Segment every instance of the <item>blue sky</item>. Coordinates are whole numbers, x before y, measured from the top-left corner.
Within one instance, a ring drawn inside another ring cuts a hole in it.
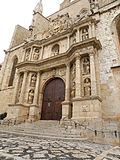
[[[4,59],[4,55],[5,55],[3,51],[4,49],[7,50],[9,46],[10,42],[15,26],[16,25],[18,24],[26,28],[29,28],[30,23],[31,25],[32,19],[33,9],[34,9],[36,5],[39,1],[40,0],[4,0],[0,2],[0,63],[2,63]],[[64,1],[62,0],[43,0],[43,15],[47,17],[49,15],[53,13],[58,10],[59,10],[59,5]]]

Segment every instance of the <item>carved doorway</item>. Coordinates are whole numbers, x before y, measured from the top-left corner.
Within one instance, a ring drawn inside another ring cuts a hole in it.
[[[41,119],[44,120],[60,120],[62,117],[62,103],[65,99],[65,85],[62,79],[58,78],[56,78],[52,80],[46,85],[43,96],[43,100],[42,111]]]

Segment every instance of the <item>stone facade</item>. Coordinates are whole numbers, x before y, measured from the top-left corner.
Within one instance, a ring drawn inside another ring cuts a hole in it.
[[[42,14],[42,2],[38,3],[34,11],[32,23],[28,30],[20,26],[16,27],[11,41],[10,48],[5,52],[6,54],[4,62],[2,66],[0,80],[0,113],[7,112],[8,114],[7,119],[13,119],[18,122],[31,121],[35,121],[41,118],[42,109],[44,98],[43,98],[45,86],[53,79],[58,78],[62,79],[65,84],[65,101],[62,102],[62,116],[61,123],[71,120],[71,121],[75,121],[82,125],[90,127],[94,130],[100,129],[102,133],[106,130],[111,132],[111,128],[118,134],[117,138],[111,135],[110,138],[114,140],[109,143],[120,143],[119,133],[120,135],[120,95],[120,44],[120,4],[119,0],[110,0],[106,1],[100,0],[76,0],[72,1],[68,0],[64,0],[60,7],[59,11],[46,18]],[[108,142],[101,136],[102,138],[96,141]],[[91,135],[89,139],[94,139]],[[99,129],[97,125],[97,124],[99,124]]]

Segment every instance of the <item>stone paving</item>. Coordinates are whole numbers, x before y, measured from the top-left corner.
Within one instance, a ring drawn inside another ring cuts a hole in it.
[[[27,160],[95,160],[119,160],[120,158],[120,147],[114,147],[110,145],[104,145],[92,143],[84,142],[68,142],[47,140],[43,140],[36,138],[32,138],[28,137],[4,134],[0,134],[0,160],[22,160],[26,159]]]

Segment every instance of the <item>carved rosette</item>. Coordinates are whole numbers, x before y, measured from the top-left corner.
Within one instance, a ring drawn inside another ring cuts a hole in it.
[[[81,63],[82,67],[81,65],[82,73],[82,95],[83,97],[87,97],[91,96],[91,86],[90,71],[90,60],[89,56],[85,56],[87,57],[83,57],[81,60]]]
[[[71,63],[71,70],[70,68],[71,76],[71,98],[74,98],[75,96],[75,91],[76,85],[75,81],[76,75],[76,66],[75,61],[72,65]]]

